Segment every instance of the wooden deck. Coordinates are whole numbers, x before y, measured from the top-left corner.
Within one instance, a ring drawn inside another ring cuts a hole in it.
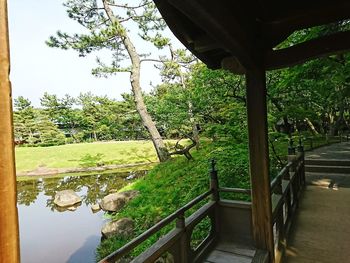
[[[306,172],[307,187],[304,191],[291,233],[286,254],[286,263],[325,263],[350,262],[350,174],[349,170],[350,166],[350,143],[342,143],[318,149],[312,152],[307,153],[306,158]]]
[[[234,263],[238,263],[267,262],[268,258],[267,252],[257,250],[253,247],[244,246],[236,244],[228,243],[219,243],[203,262],[206,263],[228,263],[226,262]]]

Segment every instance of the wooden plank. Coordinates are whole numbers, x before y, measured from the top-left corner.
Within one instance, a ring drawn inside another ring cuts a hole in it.
[[[159,258],[162,255],[173,245],[177,242],[178,242],[181,237],[181,235],[184,235],[184,230],[176,228],[166,235],[160,239],[148,249],[144,252],[131,261],[133,262],[131,263],[153,262]]]
[[[256,251],[254,247],[244,246],[241,245],[236,243],[222,242],[221,242],[214,248],[217,250],[225,252],[231,253],[248,257],[252,257],[251,258],[255,255]]]
[[[196,25],[218,43],[236,57],[240,63],[245,68],[250,68],[254,67],[254,60],[255,48],[253,47],[252,34],[253,29],[245,31],[243,25],[237,22],[232,15],[232,10],[227,10],[219,9],[214,6],[203,1],[186,0],[180,1],[172,0],[168,0],[168,2],[179,10],[189,18]],[[229,21],[225,20],[229,17]]]
[[[230,253],[217,250],[213,250],[209,255],[207,259],[206,260],[213,263],[229,263],[227,262],[234,263],[250,263],[252,262],[252,258],[238,255]]]
[[[18,224],[16,192],[16,180],[14,154],[14,141],[13,132],[12,109],[11,86],[9,79],[10,65],[9,42],[8,28],[7,9],[7,0],[0,0],[0,263],[14,263],[19,262],[19,245]]]
[[[308,28],[320,25],[323,25],[349,18],[350,16],[350,2],[340,2],[337,4],[335,4],[331,1],[326,3],[319,3],[317,7],[313,6],[309,8],[305,8],[304,10],[298,10],[291,12],[284,17],[277,20],[270,21],[262,24],[262,31],[265,36],[269,41],[270,47],[274,47],[281,42],[293,32],[304,28]]]
[[[333,54],[346,52],[350,50],[350,31],[345,31],[322,37],[303,42],[290,47],[278,50],[273,50],[269,52],[265,55],[265,63],[266,69],[275,69],[287,67],[302,63],[307,61],[313,59]]]
[[[257,249],[263,249],[269,251],[273,259],[274,251],[272,221],[273,223],[270,186],[269,167],[269,149],[267,135],[267,116],[266,93],[266,83],[265,70],[263,68],[255,70],[248,70],[246,75],[247,85],[247,108],[248,124],[250,172],[252,196],[252,212],[253,234]]]
[[[257,250],[254,256],[252,263],[268,263],[269,261],[269,255],[267,251],[263,250]]]

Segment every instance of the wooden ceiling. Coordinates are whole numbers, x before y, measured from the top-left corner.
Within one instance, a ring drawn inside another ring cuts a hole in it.
[[[295,45],[291,47],[277,50],[273,49],[295,31],[306,28],[335,22],[350,19],[350,0],[295,0],[291,1],[263,0],[221,0],[217,1],[201,0],[154,0],[157,6],[168,25],[175,35],[186,47],[211,68],[228,68],[237,73],[244,73],[246,69],[262,66],[267,69],[281,68],[304,62],[309,59],[350,50],[350,32],[341,32]]]

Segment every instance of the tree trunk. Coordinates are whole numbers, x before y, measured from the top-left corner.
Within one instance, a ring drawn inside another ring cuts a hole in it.
[[[187,103],[188,105],[188,115],[192,128],[192,136],[196,144],[196,148],[198,151],[199,147],[199,132],[193,113],[193,105],[190,99],[189,99]],[[186,85],[184,77],[182,72],[180,68],[179,70],[179,73],[181,81],[182,86],[185,91],[186,89]]]
[[[132,87],[132,91],[134,95],[134,99],[136,106],[136,108],[142,120],[143,124],[149,132],[152,141],[157,153],[158,158],[160,162],[164,162],[170,158],[169,152],[165,146],[164,142],[157,129],[150,115],[147,110],[146,106],[144,102],[140,84],[140,59],[139,55],[136,51],[135,47],[126,32],[127,32],[122,26],[114,15],[107,1],[103,0],[104,8],[109,18],[113,24],[116,24],[119,29],[117,33],[120,36],[125,48],[129,55],[132,64],[132,68],[130,73],[130,82]]]
[[[193,105],[191,101],[188,101],[188,113],[191,125],[192,125],[192,128],[193,138],[196,143],[196,148],[198,151],[199,147],[199,131],[197,126],[197,122],[196,124],[193,113]]]
[[[334,121],[334,117],[335,118],[333,114],[334,113],[329,113],[329,134],[332,136],[334,136],[336,132]]]
[[[305,120],[307,124],[311,130],[314,135],[320,134],[319,133],[316,129],[311,121],[307,118],[305,118]]]

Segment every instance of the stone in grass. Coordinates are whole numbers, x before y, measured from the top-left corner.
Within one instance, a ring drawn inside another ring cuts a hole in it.
[[[92,212],[95,213],[101,210],[101,208],[99,204],[92,204],[91,207]]]
[[[81,197],[80,197],[72,190],[64,190],[57,192],[54,199],[54,202],[57,206],[62,207],[69,207],[79,203],[82,201]]]
[[[128,218],[121,218],[121,219],[114,221],[107,222],[107,223],[103,226],[101,231],[103,236],[108,238],[113,236],[130,237],[134,230],[134,223],[132,219]]]
[[[108,195],[103,198],[100,204],[101,209],[105,211],[111,212],[115,212],[119,210],[124,207],[125,204],[134,198],[139,194],[139,191],[135,190],[128,190],[130,191],[126,191],[118,193],[113,193]]]

